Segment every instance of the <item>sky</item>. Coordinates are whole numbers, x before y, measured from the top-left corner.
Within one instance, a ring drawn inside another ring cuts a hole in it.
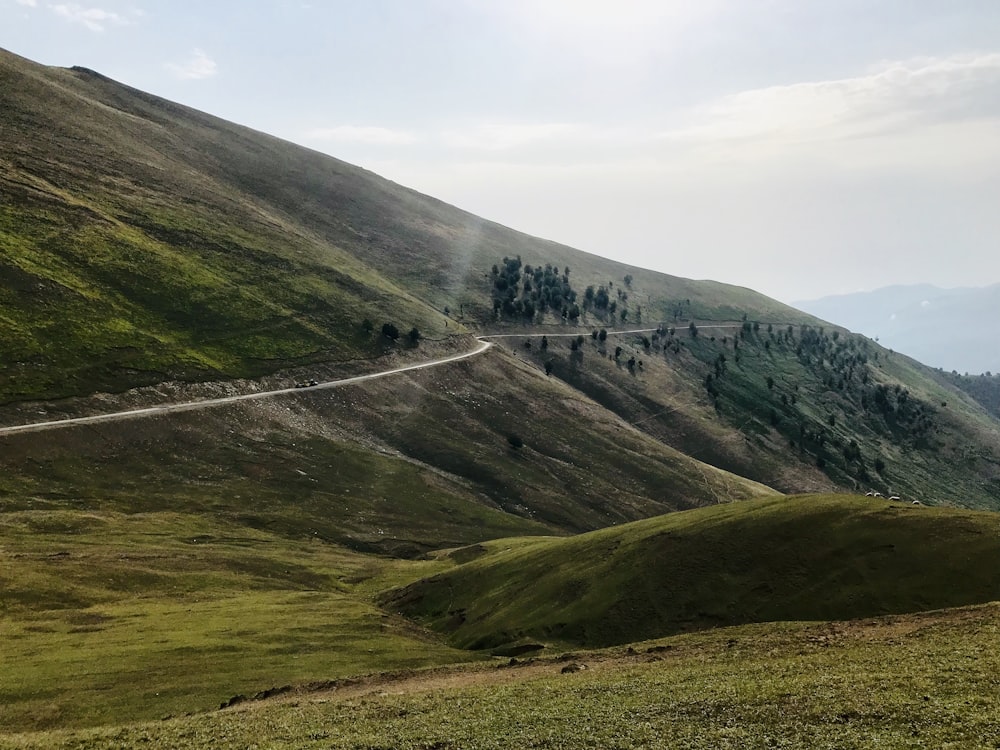
[[[127,84],[335,156],[512,228],[645,268],[750,287],[787,302],[907,283],[978,287],[1000,282],[1000,8],[998,0],[477,0],[232,1],[100,0],[79,3],[44,0],[0,0],[0,47],[46,65],[82,65]]]

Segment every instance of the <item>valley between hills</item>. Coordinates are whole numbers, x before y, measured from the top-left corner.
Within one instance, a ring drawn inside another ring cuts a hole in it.
[[[646,271],[516,232],[326,156],[122,85],[86,68],[48,68],[0,50],[0,710],[0,748],[199,747],[985,747],[999,742],[995,638],[1000,624],[1000,425],[991,388],[921,365],[862,336],[743,288]]]

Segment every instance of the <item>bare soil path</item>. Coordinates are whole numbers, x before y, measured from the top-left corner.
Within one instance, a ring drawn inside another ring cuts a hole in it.
[[[437,366],[476,356],[487,351],[493,344],[488,340],[507,338],[575,337],[583,334],[577,330],[572,332],[510,333],[484,334],[477,337],[478,343],[475,348],[467,352],[373,373],[327,381],[308,386],[290,387],[221,397],[167,404],[87,416],[66,418],[48,421],[0,427],[0,436],[18,433],[36,432],[67,427],[159,415],[173,412],[197,410],[240,401],[276,397],[288,394],[340,387],[374,379]],[[655,332],[658,328],[642,328],[638,329],[607,331],[607,336]],[[704,328],[737,328],[739,324],[717,324],[705,323]]]

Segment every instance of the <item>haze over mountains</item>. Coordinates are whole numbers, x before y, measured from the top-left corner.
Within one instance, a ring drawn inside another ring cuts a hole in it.
[[[778,618],[861,617],[991,601],[1000,595],[985,564],[958,589],[937,577],[892,574],[932,565],[960,576],[973,538],[978,560],[994,557],[995,510],[1000,509],[1000,419],[944,374],[829,322],[740,287],[645,271],[499,226],[346,163],[119,84],[88,68],[52,69],[0,51],[0,427],[281,388],[282,396],[45,431],[0,434],[0,624],[11,637],[0,640],[0,692],[12,732],[175,717],[276,687],[506,656],[526,646],[542,652]],[[462,361],[324,389],[294,388],[477,350],[479,335],[495,345]],[[553,598],[495,610],[511,584],[530,589],[542,570]],[[575,603],[595,598],[612,616],[599,626]],[[623,598],[603,597],[607,581],[642,581]],[[821,573],[844,597],[794,582]],[[452,598],[449,586],[470,576],[483,587]],[[722,590],[749,592],[735,607],[719,600]],[[683,597],[664,581],[683,572]]]
[[[930,366],[961,373],[978,374],[1000,372],[1000,348],[991,337],[990,329],[992,322],[1000,319],[1000,284],[985,287],[944,289],[929,284],[885,287],[874,291],[832,296],[794,303],[796,307],[876,339],[884,346],[906,354]]]

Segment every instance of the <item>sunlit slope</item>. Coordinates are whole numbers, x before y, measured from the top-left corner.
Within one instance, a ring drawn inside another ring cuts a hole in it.
[[[452,644],[471,649],[495,648],[527,638],[576,645],[611,645],[684,631],[740,623],[788,620],[825,620],[919,611],[1000,599],[995,563],[1000,553],[1000,518],[993,514],[909,506],[861,497],[828,495],[765,499],[682,512],[567,539],[501,540],[485,546],[474,560],[386,595],[384,604],[448,634]]]
[[[404,331],[415,325],[424,333],[454,332],[457,320],[445,328],[444,308],[467,323],[480,323],[491,314],[488,269],[504,255],[524,254],[525,261],[572,267],[576,286],[620,280],[635,269],[506,229],[333,158],[123,86],[86,69],[46,68],[0,50],[0,280],[0,400],[22,400],[112,390],[174,378],[207,379],[257,375],[295,364],[377,355],[379,347],[360,329],[363,319],[395,321]],[[747,290],[650,273],[640,287],[648,320],[683,300],[689,314],[726,317],[743,310],[784,320],[808,317]]]
[[[114,389],[176,377],[199,379],[261,374],[289,364],[372,355],[374,348],[359,326],[365,317],[394,319],[432,333],[440,316],[342,250],[227,179],[225,162],[250,158],[234,144],[256,139],[251,149],[293,149],[261,134],[240,133],[221,122],[83,72],[44,68],[2,52],[0,56],[0,178],[4,199],[0,212],[0,283],[2,362],[0,399],[20,399]]]
[[[80,731],[39,733],[0,739],[3,749],[70,750],[145,746],[183,749],[312,746],[332,749],[466,747],[493,750],[521,747],[690,749],[789,747],[854,749],[928,747],[982,748],[997,744],[1000,708],[995,697],[995,677],[1000,667],[996,640],[1000,625],[1000,609],[996,604],[855,622],[749,625],[678,636],[629,651],[621,648],[597,653],[577,653],[574,661],[589,668],[566,674],[567,661],[538,660],[530,664],[473,666],[382,680],[240,706],[233,710]]]

